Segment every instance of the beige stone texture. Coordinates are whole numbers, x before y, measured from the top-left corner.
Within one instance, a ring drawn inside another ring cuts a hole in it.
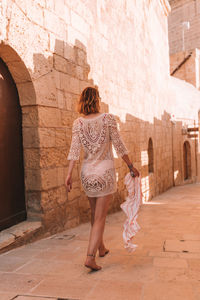
[[[46,9],[44,11],[44,28],[51,32],[55,33],[59,38],[64,38],[66,34],[66,27],[65,22],[54,13]]]

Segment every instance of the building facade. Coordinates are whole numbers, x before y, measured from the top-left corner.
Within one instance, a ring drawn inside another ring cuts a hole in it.
[[[20,108],[22,145],[21,154],[23,158],[23,172],[19,173],[18,177],[24,178],[24,209],[29,220],[41,220],[45,230],[52,232],[77,225],[88,220],[90,214],[88,201],[82,190],[79,177],[80,162],[76,164],[73,176],[73,190],[67,195],[64,183],[68,166],[67,155],[70,147],[72,123],[78,116],[76,107],[79,95],[85,86],[97,86],[101,96],[101,111],[113,113],[117,117],[122,137],[130,152],[130,156],[134,164],[141,171],[144,201],[148,201],[154,196],[163,192],[172,186],[196,181],[198,166],[198,142],[187,128],[194,128],[198,122],[198,115],[200,92],[191,85],[170,77],[168,33],[168,25],[167,20],[170,7],[167,0],[143,0],[139,1],[125,0],[112,1],[108,0],[73,0],[36,0],[3,0],[0,5],[0,56],[7,73],[15,87],[15,107]],[[118,189],[111,202],[110,212],[118,210],[126,195],[124,178],[128,170],[120,158],[115,157]],[[5,111],[10,111],[2,95],[0,100]],[[10,83],[2,74],[2,84],[8,88]],[[15,156],[15,145],[9,156]],[[16,199],[14,196],[11,200],[11,205],[15,205]],[[15,133],[10,132],[10,141]],[[1,160],[6,162],[2,153]]]
[[[171,6],[171,12],[169,16],[169,42],[170,54],[184,51],[188,51],[192,50],[196,48],[200,48],[200,2],[199,0],[170,0],[169,2]]]
[[[171,12],[169,16],[169,30],[168,34],[169,36],[170,66],[170,74],[176,77],[186,81],[192,84],[198,89],[200,89],[200,28],[200,0],[170,0],[171,8]]]

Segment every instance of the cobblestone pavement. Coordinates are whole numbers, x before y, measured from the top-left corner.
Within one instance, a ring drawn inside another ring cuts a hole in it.
[[[0,300],[16,299],[21,300],[73,299],[84,300],[108,300],[128,299],[135,300],[200,300],[200,185],[193,184],[174,188],[155,198],[147,204],[142,205],[138,219],[141,229],[133,241],[138,244],[137,250],[131,254],[123,248],[122,233],[125,215],[121,212],[108,216],[105,235],[106,246],[111,250],[106,257],[97,259],[98,263],[104,267],[100,272],[89,272],[83,265],[88,242],[89,224],[84,224],[78,227],[19,248],[15,249],[0,256]]]

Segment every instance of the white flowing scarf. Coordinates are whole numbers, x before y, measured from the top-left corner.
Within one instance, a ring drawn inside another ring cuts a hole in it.
[[[140,227],[138,223],[137,224],[138,211],[142,200],[141,181],[141,177],[137,177],[133,178],[129,172],[125,177],[125,180],[124,180],[126,187],[128,191],[128,196],[126,197],[126,201],[121,204],[121,208],[125,213],[127,215],[127,219],[124,224],[123,237],[124,243],[124,247],[130,252],[136,251],[137,245],[132,243],[131,240],[136,234],[139,231]]]

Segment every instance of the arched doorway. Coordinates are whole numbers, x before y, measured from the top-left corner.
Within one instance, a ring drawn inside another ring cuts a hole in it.
[[[17,89],[13,79],[5,63],[0,58],[0,196],[0,230],[4,229],[26,219],[25,197],[24,186],[24,174],[23,157],[22,134],[22,116]]]
[[[183,148],[183,156],[184,172],[184,180],[186,180],[190,178],[191,178],[191,150],[190,145],[188,141],[186,141],[185,143],[184,141]]]
[[[154,164],[153,149],[153,143],[151,138],[149,138],[148,145],[148,171],[149,173],[153,173],[154,171]]]

